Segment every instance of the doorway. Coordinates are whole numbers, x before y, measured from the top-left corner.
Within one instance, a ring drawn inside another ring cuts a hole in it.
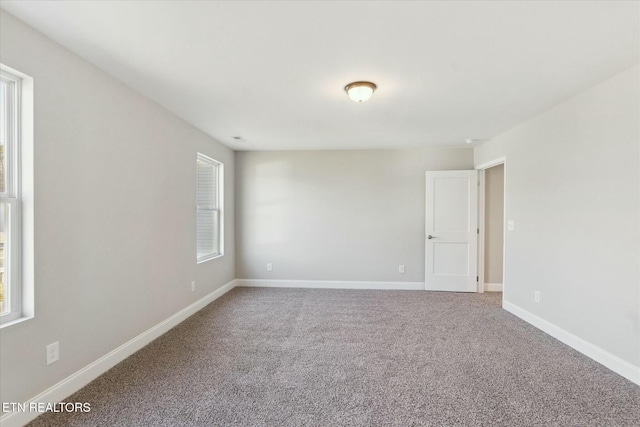
[[[505,191],[506,187],[505,158],[501,158],[478,166],[479,188],[479,208],[478,215],[479,223],[478,256],[478,292],[503,292],[505,285],[505,220],[506,204]]]

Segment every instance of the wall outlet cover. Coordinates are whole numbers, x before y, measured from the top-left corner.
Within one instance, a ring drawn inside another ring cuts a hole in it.
[[[46,346],[46,364],[49,365],[59,360],[59,342],[55,342]]]

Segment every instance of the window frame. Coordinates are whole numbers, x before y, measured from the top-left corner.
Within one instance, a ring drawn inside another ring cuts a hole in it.
[[[4,191],[0,193],[2,200],[1,210],[5,204],[7,208],[6,214],[7,227],[5,231],[4,264],[4,303],[9,308],[4,314],[0,314],[0,325],[4,325],[19,319],[23,316],[23,290],[21,273],[22,269],[22,221],[21,172],[21,145],[22,78],[11,72],[4,65],[0,70],[1,80],[8,83],[6,96],[7,120],[6,126],[7,140],[5,144],[5,156],[6,179]]]
[[[12,140],[7,142],[7,182],[2,197],[2,204],[8,205],[10,226],[7,241],[5,270],[8,270],[7,289],[10,312],[0,316],[0,329],[31,319],[35,316],[35,302],[34,219],[35,215],[34,190],[34,82],[33,78],[0,62],[0,73],[4,79],[15,82],[12,98],[12,112],[9,125]]]
[[[196,157],[196,195],[195,199],[196,211],[196,259],[198,264],[224,256],[224,164],[219,161],[199,152]],[[201,209],[214,210],[218,211],[217,230],[217,234],[218,238],[215,246],[218,248],[217,252],[212,252],[201,255],[198,254],[199,224],[199,213]],[[200,207],[198,203],[198,196],[199,192],[198,185],[198,161],[216,167],[217,175],[215,192],[214,196],[216,209]]]

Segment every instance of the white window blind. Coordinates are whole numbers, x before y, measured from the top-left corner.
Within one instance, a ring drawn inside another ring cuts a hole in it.
[[[197,260],[200,262],[223,255],[222,222],[222,190],[223,164],[202,154],[198,153],[197,158],[197,180],[196,199],[197,207],[197,231],[196,235],[197,245]]]

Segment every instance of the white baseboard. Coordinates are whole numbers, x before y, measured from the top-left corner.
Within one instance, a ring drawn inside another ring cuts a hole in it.
[[[513,314],[555,338],[615,372],[640,386],[640,367],[634,365],[575,335],[528,311],[510,302],[503,300],[503,308]]]
[[[190,305],[115,349],[26,402],[28,404],[34,402],[55,403],[60,402],[86,385],[111,368],[148,344],[235,287],[235,279]],[[4,427],[23,426],[42,414],[37,412],[11,412],[0,417],[0,424]]]
[[[398,282],[356,281],[335,281],[313,280],[284,280],[262,279],[236,279],[236,286],[245,287],[263,287],[286,288],[312,288],[335,289],[349,289],[372,290],[424,290],[424,282]]]
[[[485,283],[484,286],[484,291],[487,292],[502,292],[503,290],[503,284],[501,283]]]

